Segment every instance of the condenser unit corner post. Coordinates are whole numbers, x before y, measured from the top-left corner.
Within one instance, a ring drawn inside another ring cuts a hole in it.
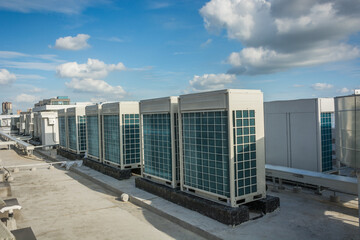
[[[238,90],[230,89],[217,91],[183,95],[179,96],[179,111],[180,115],[182,140],[180,144],[180,155],[181,189],[188,193],[229,206],[234,207],[266,197],[265,182],[264,128],[263,100],[262,92],[258,90]]]
[[[142,177],[154,182],[159,183],[174,188],[179,187],[179,153],[178,110],[178,97],[166,97],[164,98],[150,99],[140,101],[141,131],[142,145],[141,150],[142,172]]]
[[[90,159],[95,160],[99,162],[102,162],[102,138],[101,133],[102,135],[101,127],[102,129],[101,122],[101,104],[96,104],[94,105],[86,106],[85,108],[86,120],[86,147],[87,157]]]

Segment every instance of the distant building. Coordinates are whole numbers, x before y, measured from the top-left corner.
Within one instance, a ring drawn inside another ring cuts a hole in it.
[[[46,105],[70,105],[70,99],[66,96],[59,96],[56,98],[45,99],[41,101],[40,101],[34,105],[34,107],[38,107]]]
[[[2,114],[5,115],[12,114],[12,103],[10,102],[3,102],[2,105]]]
[[[20,116],[21,110],[17,109],[19,110],[16,111],[18,116],[19,114]]]

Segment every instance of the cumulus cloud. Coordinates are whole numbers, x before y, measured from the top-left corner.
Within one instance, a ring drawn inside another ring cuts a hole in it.
[[[124,64],[120,62],[116,64],[106,64],[100,60],[94,59],[88,59],[87,63],[81,64],[76,63],[78,62],[70,62],[59,65],[56,70],[59,77],[64,78],[70,78],[72,81],[64,83],[66,86],[76,92],[85,93],[91,93],[94,99],[117,99],[122,98],[126,95],[126,91],[120,86],[113,86],[109,84],[105,81],[100,79],[107,77],[109,72],[126,70]]]
[[[343,94],[348,93],[351,91],[351,90],[345,87],[340,89],[339,88],[338,92]]]
[[[6,85],[11,83],[15,81],[16,79],[16,78],[15,74],[10,73],[8,70],[4,69],[0,69],[0,85]]]
[[[88,63],[80,64],[76,62],[70,62],[59,65],[56,69],[57,75],[62,78],[91,78],[96,79],[103,78],[107,76],[109,72],[114,71],[119,71],[126,70],[124,64],[120,62],[116,64],[107,64],[97,59],[91,59],[89,58],[87,62]]]
[[[327,90],[333,88],[333,85],[325,83],[314,83],[316,84],[312,84],[311,87],[315,90],[320,90],[318,91]]]
[[[353,59],[360,56],[360,49],[345,42],[350,35],[360,31],[360,11],[354,11],[353,7],[358,9],[358,0],[295,0],[291,1],[285,0],[211,0],[200,9],[206,28],[209,32],[220,33],[225,30],[229,39],[239,40],[244,48],[240,51],[231,53],[227,62],[233,66],[228,73],[243,74],[264,74],[282,71],[294,67],[311,66],[325,63]]]
[[[74,78],[69,82],[64,83],[67,87],[72,89],[78,92],[93,93],[103,95],[108,95],[106,94],[114,95],[118,95],[121,99],[126,93],[122,87],[120,86],[112,86],[110,85],[106,82],[102,80],[96,80],[89,78],[82,79],[78,79]]]
[[[56,49],[67,50],[81,50],[90,47],[90,46],[87,42],[87,41],[90,37],[89,35],[85,34],[78,34],[78,35],[74,37],[70,36],[59,38],[56,40],[54,48],[55,47]]]
[[[221,89],[225,88],[225,85],[231,83],[235,80],[236,76],[231,74],[205,74],[201,76],[195,75],[192,80],[189,81],[191,87],[193,91],[197,91],[212,90]]]
[[[15,101],[15,102],[24,103],[28,103],[32,104],[36,102],[39,98],[36,96],[23,93],[21,94],[16,96]]]

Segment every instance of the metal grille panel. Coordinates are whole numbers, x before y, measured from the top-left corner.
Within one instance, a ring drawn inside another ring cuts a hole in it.
[[[113,163],[116,164],[120,165],[120,134],[119,119],[119,115],[104,115],[104,126],[103,130],[104,132],[104,148],[105,160]]]
[[[78,137],[79,143],[78,141],[79,147],[79,151],[86,151],[86,117],[84,116],[78,116]]]
[[[88,148],[87,150],[89,155],[100,158],[99,157],[99,121],[98,116],[87,116],[87,124]]]
[[[333,113],[321,113],[321,139],[322,159],[322,171],[328,171],[333,169],[332,162],[332,125],[334,117],[333,118]]]
[[[123,114],[122,116],[123,132],[123,157],[124,163],[125,165],[137,163],[140,163],[140,133],[139,114]]]
[[[172,179],[172,162],[171,139],[171,131],[170,114],[147,114],[143,116],[143,130],[144,152],[144,173],[159,177],[171,181]]]
[[[255,110],[238,110],[233,112],[233,118],[234,126],[233,130],[234,134],[234,157],[235,155],[234,163],[235,195],[236,197],[241,196],[252,193],[257,192],[257,184],[256,161],[256,140],[255,117]]]
[[[228,197],[230,196],[229,179],[229,168],[228,129],[228,120],[227,111],[218,111],[214,112],[182,113],[183,135],[184,185]]]
[[[70,116],[67,118],[68,124],[68,132],[69,144],[69,148],[75,151],[77,151],[77,144],[76,127],[76,120],[74,116]]]
[[[66,147],[66,124],[65,117],[60,117],[58,118],[59,124],[59,140],[60,146],[65,147]]]

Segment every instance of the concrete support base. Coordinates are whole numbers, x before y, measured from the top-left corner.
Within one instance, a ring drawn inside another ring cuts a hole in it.
[[[106,175],[110,176],[119,180],[128,179],[130,178],[132,174],[131,169],[126,169],[122,170],[118,168],[113,167],[108,165],[105,165],[99,162],[87,159],[84,159],[83,161],[84,165],[93,169]]]
[[[78,154],[66,151],[60,148],[58,149],[57,150],[57,154],[62,156],[70,160],[81,160],[84,156],[84,154]]]
[[[249,207],[246,205],[242,205],[238,207],[234,207],[227,206],[189,194],[173,188],[152,182],[146,179],[141,178],[137,178],[135,181],[135,186],[146,191],[163,198],[174,203],[184,207],[197,212],[213,219],[227,225],[238,225],[249,220]],[[279,198],[269,197],[269,198],[258,200],[256,205],[255,202],[250,208],[255,208],[264,212],[265,213],[271,212],[279,207]]]

